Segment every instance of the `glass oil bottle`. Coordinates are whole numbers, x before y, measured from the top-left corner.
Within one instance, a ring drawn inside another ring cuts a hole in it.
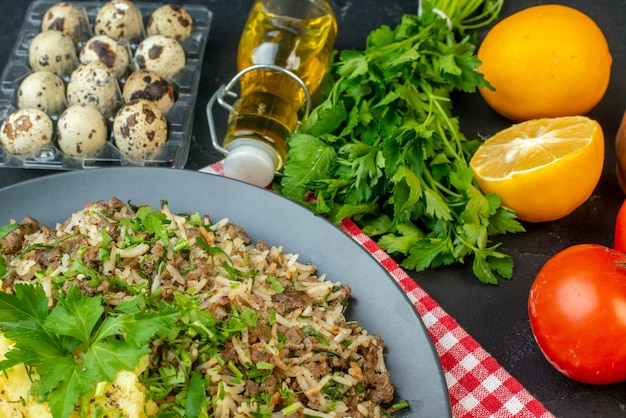
[[[275,173],[281,169],[287,152],[285,141],[296,129],[300,119],[306,116],[311,106],[311,97],[317,90],[328,67],[337,31],[337,23],[332,9],[326,0],[256,0],[250,12],[238,46],[237,59],[238,74],[229,84],[220,88],[207,105],[207,114],[214,147],[225,155],[224,166],[225,175],[264,187],[271,183]],[[212,121],[211,108],[216,100],[229,111],[228,126],[222,146],[217,139]],[[232,106],[226,101],[226,97],[237,97]],[[236,95],[232,90],[239,82],[240,96]]]

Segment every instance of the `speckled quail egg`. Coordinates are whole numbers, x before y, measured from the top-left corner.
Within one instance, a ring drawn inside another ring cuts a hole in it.
[[[67,35],[77,44],[86,40],[91,36],[91,29],[88,17],[86,13],[85,8],[74,3],[68,2],[61,2],[53,5],[43,14],[41,24],[41,31],[54,30],[61,31]]]
[[[80,105],[74,105],[69,107],[62,113],[57,122],[56,133],[57,142],[59,147],[64,154],[74,157],[92,157],[97,155],[101,152],[105,145],[107,138],[108,131],[106,122],[100,112],[95,107]]]
[[[106,35],[116,40],[124,40],[130,42],[136,41],[144,35],[143,17],[140,10],[132,1],[126,0],[113,0],[104,4],[98,11],[95,17],[94,24],[94,35]]]
[[[78,63],[78,59],[75,45],[71,38],[62,32],[55,30],[48,30],[39,33],[33,38],[29,47],[29,65],[33,71],[47,71],[55,73],[61,76],[69,75],[76,67]]]
[[[173,38],[179,41],[184,40],[192,34],[194,29],[193,18],[182,5],[166,4],[157,8],[149,17],[146,28],[146,32],[148,36],[158,35],[162,35]]]
[[[114,141],[116,146],[122,154],[130,158],[143,158],[151,152],[161,148],[165,143],[167,139],[167,121],[157,105],[150,101],[143,99],[139,99],[127,103],[121,106],[114,119],[113,128]]]
[[[139,70],[130,74],[126,80],[123,90],[123,97],[126,102],[138,99],[145,99],[154,102],[164,114],[171,108],[175,101],[175,94],[173,86],[165,79],[154,72],[146,70]]]
[[[120,101],[120,90],[114,73],[107,67],[99,61],[93,61],[89,63],[81,65],[71,74],[70,80],[67,86],[67,97],[68,105],[80,104],[92,106],[99,110],[106,117],[112,116]]]
[[[161,35],[154,35],[144,39],[139,45],[135,53],[134,59],[137,69],[140,69],[153,71],[165,78],[169,79],[181,70],[185,65],[186,58],[184,50],[177,40]]]
[[[58,115],[66,108],[65,86],[64,82],[58,75],[45,71],[37,71],[30,74],[22,80],[17,92],[17,104],[18,108],[34,108],[44,111],[50,115]]]
[[[22,155],[27,154],[51,143],[53,135],[53,123],[49,116],[41,110],[35,109],[19,109],[9,114],[0,128],[0,144],[9,154]]]
[[[128,48],[112,38],[106,35],[98,35],[89,39],[82,48],[79,56],[80,64],[86,64],[93,61],[99,61],[113,71],[118,79],[123,77],[126,73],[130,60],[130,53]]]

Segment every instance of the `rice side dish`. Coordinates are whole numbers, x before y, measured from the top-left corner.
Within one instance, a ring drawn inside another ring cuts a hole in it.
[[[3,291],[0,295],[0,410],[0,416],[69,417],[381,417],[405,406],[391,405],[395,392],[384,360],[382,339],[344,316],[351,291],[350,286],[326,279],[312,264],[298,262],[298,256],[261,242],[251,243],[244,230],[225,219],[214,222],[208,215],[171,213],[167,201],[156,209],[112,199],[90,203],[53,228],[42,225],[30,216],[0,228],[0,277]]]

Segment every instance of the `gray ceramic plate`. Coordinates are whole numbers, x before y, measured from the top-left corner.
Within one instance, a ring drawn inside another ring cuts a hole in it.
[[[271,245],[282,245],[285,251],[301,254],[299,260],[313,264],[331,280],[349,284],[353,291],[347,318],[361,323],[369,332],[381,335],[386,344],[386,361],[396,388],[397,398],[409,400],[411,410],[398,415],[400,417],[451,417],[449,397],[438,358],[425,328],[409,300],[393,279],[372,256],[350,237],[324,219],[313,215],[309,210],[270,191],[227,178],[197,172],[159,168],[118,167],[60,173],[0,189],[0,225],[6,224],[12,219],[19,221],[26,215],[30,215],[49,226],[66,219],[71,213],[81,209],[88,202],[116,197],[134,204],[146,204],[159,208],[161,200],[166,200],[173,212],[197,212],[210,215],[214,222],[227,216],[231,222],[243,226],[254,243],[259,238]]]

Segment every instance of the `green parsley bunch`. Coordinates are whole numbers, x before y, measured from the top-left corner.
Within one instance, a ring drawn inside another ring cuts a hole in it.
[[[383,26],[369,33],[364,51],[344,50],[329,70],[321,102],[288,141],[289,149],[283,175],[274,185],[284,196],[308,206],[338,224],[347,217],[353,220],[386,251],[400,259],[403,267],[417,271],[464,261],[466,257],[473,257],[473,272],[483,283],[498,284],[498,277],[512,277],[513,261],[509,256],[497,250],[500,244],[490,245],[491,235],[523,231],[522,226],[511,211],[501,206],[499,195],[483,195],[475,182],[468,160],[481,142],[468,139],[460,132],[458,120],[452,115],[451,95],[454,91],[473,92],[479,87],[490,85],[477,70],[480,62],[474,53],[476,35],[472,31],[496,18],[501,8],[502,0],[436,0],[423,3],[419,15],[404,15],[396,29]]]

